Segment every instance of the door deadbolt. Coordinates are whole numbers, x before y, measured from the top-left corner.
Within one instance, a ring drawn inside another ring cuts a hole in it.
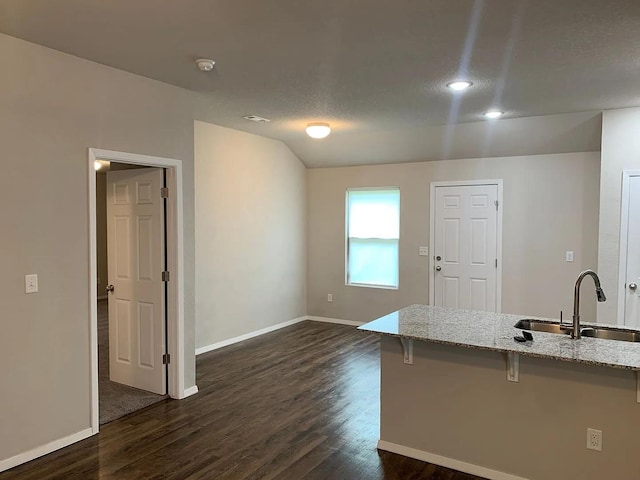
[[[631,291],[636,291],[637,287],[637,284],[635,283],[630,283],[629,286],[628,286]]]
[[[441,269],[441,266],[436,266],[435,269],[437,271],[441,271],[442,267]]]
[[[105,287],[106,292],[113,292],[115,288],[114,285],[109,285]]]
[[[437,255],[439,256],[436,256],[436,260],[439,261],[441,261],[442,257],[441,259],[441,256]]]

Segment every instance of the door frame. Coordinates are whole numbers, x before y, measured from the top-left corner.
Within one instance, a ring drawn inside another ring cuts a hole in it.
[[[181,160],[92,148],[88,150],[89,199],[89,249],[90,255],[89,272],[90,336],[91,387],[91,427],[95,435],[99,430],[98,356],[97,333],[97,253],[96,214],[96,173],[93,164],[97,159],[150,167],[157,167],[166,169],[166,179],[170,194],[167,200],[167,220],[166,224],[167,242],[166,246],[167,258],[167,268],[171,273],[171,279],[167,288],[167,337],[168,353],[172,357],[167,370],[168,382],[168,393],[171,398],[181,399],[187,396],[184,385],[184,258],[183,177]]]
[[[627,251],[628,245],[627,238],[629,223],[629,207],[630,185],[630,178],[640,176],[640,170],[636,169],[623,170],[622,175],[621,202],[620,227],[619,257],[618,274],[618,298],[617,323],[622,326],[625,322],[626,288],[621,287],[626,284]]]
[[[503,179],[490,179],[488,180],[444,181],[430,182],[429,235],[429,273],[428,277],[429,287],[429,304],[434,306],[435,300],[435,258],[434,254],[435,244],[435,203],[436,187],[492,185],[497,186],[497,197],[498,201],[497,218],[497,249],[496,254],[498,261],[496,273],[496,313],[501,313],[502,299],[502,237],[503,223],[502,219],[503,215]]]

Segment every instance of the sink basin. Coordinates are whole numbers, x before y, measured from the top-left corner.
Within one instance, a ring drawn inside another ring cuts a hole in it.
[[[543,332],[561,334],[569,335],[571,330],[565,330],[561,329],[559,323],[555,323],[538,320],[530,319],[522,319],[515,324],[514,327],[524,330],[536,331]]]
[[[640,342],[640,332],[634,331],[622,330],[611,328],[592,328],[586,327],[580,330],[583,337],[589,337],[622,341],[635,342]]]
[[[604,327],[583,327],[581,330],[581,336],[594,338],[633,342],[640,342],[640,331],[626,330]],[[571,333],[571,328],[561,329],[559,323],[530,319],[521,319],[513,327],[525,330],[568,335]],[[565,327],[571,326],[565,323]]]

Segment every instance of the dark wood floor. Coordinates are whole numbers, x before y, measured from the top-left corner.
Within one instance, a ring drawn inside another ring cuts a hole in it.
[[[167,400],[105,425],[98,435],[1,474],[0,480],[87,479],[210,479],[222,480],[269,479],[410,480],[414,479],[479,480],[473,476],[376,450],[379,428],[379,346],[377,337],[359,332],[352,327],[307,321],[273,333],[200,356],[197,360],[197,382],[200,393],[181,401]]]

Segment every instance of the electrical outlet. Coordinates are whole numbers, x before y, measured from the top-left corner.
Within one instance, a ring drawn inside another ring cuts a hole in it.
[[[587,449],[595,450],[598,451],[602,451],[602,432],[603,431],[589,428],[587,430]]]
[[[333,296],[330,292],[328,295],[327,293],[327,302],[332,303],[333,301]]]

